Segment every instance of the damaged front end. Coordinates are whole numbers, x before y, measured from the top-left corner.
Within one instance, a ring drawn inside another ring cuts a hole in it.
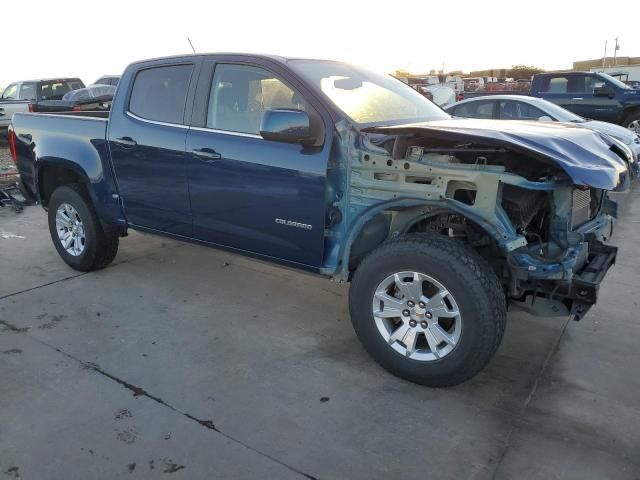
[[[537,315],[552,316],[570,315],[579,320],[596,301],[599,284],[615,261],[617,248],[606,243],[612,233],[618,205],[608,197],[608,192],[624,190],[630,185],[625,160],[615,143],[591,131],[561,125],[545,126],[515,122],[506,129],[504,122],[452,120],[400,126],[367,128],[358,132],[348,128],[340,133],[339,158],[348,159],[348,185],[335,186],[335,191],[345,187],[350,194],[333,202],[332,209],[345,214],[344,221],[329,226],[338,238],[342,229],[350,247],[340,252],[342,264],[352,269],[364,252],[385,239],[403,234],[440,233],[466,242],[487,260],[501,279],[511,305]]]

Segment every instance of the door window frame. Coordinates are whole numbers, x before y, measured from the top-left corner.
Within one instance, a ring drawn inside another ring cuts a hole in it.
[[[194,84],[197,79],[200,72],[199,62],[195,61],[176,61],[178,62],[156,63],[145,65],[135,71],[132,76],[127,93],[124,108],[124,114],[129,117],[137,121],[155,125],[175,127],[188,130],[189,128],[194,91]],[[130,111],[130,103],[134,85],[138,75],[142,72],[148,70],[166,67],[174,67],[177,66],[191,66],[192,70],[187,89],[185,100],[185,104],[182,123],[167,122],[143,118]]]
[[[18,99],[24,101],[35,101],[37,98],[37,83],[35,82],[24,82],[19,85],[18,94]],[[33,98],[27,99],[21,99],[22,91],[27,85],[28,85],[32,86],[33,90]]]
[[[268,65],[264,62],[245,57],[229,56],[205,58],[200,73],[194,97],[194,103],[191,121],[189,128],[193,130],[240,137],[251,138],[267,141],[260,134],[247,133],[211,128],[206,126],[208,109],[213,82],[217,67],[225,65],[254,67],[263,70],[271,75],[293,91],[302,96],[308,109],[307,113],[311,121],[312,111],[322,125],[323,146],[328,139],[327,116],[330,116],[323,104],[312,91],[312,90],[286,69],[277,65]]]

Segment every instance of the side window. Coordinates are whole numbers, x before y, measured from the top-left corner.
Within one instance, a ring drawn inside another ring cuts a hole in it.
[[[214,129],[251,134],[259,134],[261,122],[265,111],[275,109],[293,109],[307,111],[306,103],[302,96],[293,90],[267,70],[255,67],[229,64],[216,65],[209,98],[206,127]]]
[[[605,86],[605,82],[599,78],[594,76],[589,75],[584,77],[584,93],[593,94],[596,89]]]
[[[11,84],[3,93],[2,99],[12,100],[16,100],[18,97],[18,84]]]
[[[455,111],[454,116],[466,118],[474,118],[489,119],[493,118],[493,113],[494,101],[480,101],[476,102],[471,102],[464,104],[458,106]]]
[[[144,119],[176,124],[183,124],[186,100],[189,84],[193,69],[193,65],[173,65],[171,66],[156,67],[143,70],[137,73],[133,86],[129,103],[129,111],[135,115]]]
[[[519,114],[519,118],[523,120],[539,120],[543,117],[550,117],[546,113],[536,107],[526,103],[522,102],[517,102],[518,106]]]
[[[35,84],[31,83],[26,83],[21,86],[19,94],[19,100],[36,100],[36,91]]]
[[[515,120],[520,118],[516,102],[512,101],[501,101],[499,104],[499,118],[503,120]]]
[[[554,77],[549,80],[548,88],[545,93],[567,93],[568,79],[565,77]]]
[[[522,102],[512,101],[501,101],[499,107],[500,117],[498,118],[505,120],[538,120],[542,117],[549,116],[541,110],[529,104]]]

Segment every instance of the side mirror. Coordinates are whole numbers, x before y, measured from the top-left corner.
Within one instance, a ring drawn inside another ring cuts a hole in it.
[[[612,97],[614,96],[614,92],[612,88],[610,86],[606,85],[601,85],[603,86],[596,87],[593,92],[594,96],[607,97]]]
[[[268,110],[264,113],[260,129],[260,134],[264,139],[288,143],[296,143],[307,144],[315,141],[310,132],[310,120],[307,113],[299,110],[285,109],[276,109],[274,110]]]
[[[553,120],[550,116],[546,115],[544,115],[540,117],[539,116],[538,121],[547,122],[552,122]]]

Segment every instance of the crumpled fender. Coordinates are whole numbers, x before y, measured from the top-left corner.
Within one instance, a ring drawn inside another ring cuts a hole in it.
[[[458,140],[462,143],[478,143],[505,148],[555,163],[565,171],[574,184],[609,190],[613,190],[627,180],[627,164],[618,154],[610,149],[614,142],[606,136],[577,125],[553,122],[516,121],[465,119],[453,119],[402,125],[364,128],[362,132],[392,135],[416,135],[437,140]]]

